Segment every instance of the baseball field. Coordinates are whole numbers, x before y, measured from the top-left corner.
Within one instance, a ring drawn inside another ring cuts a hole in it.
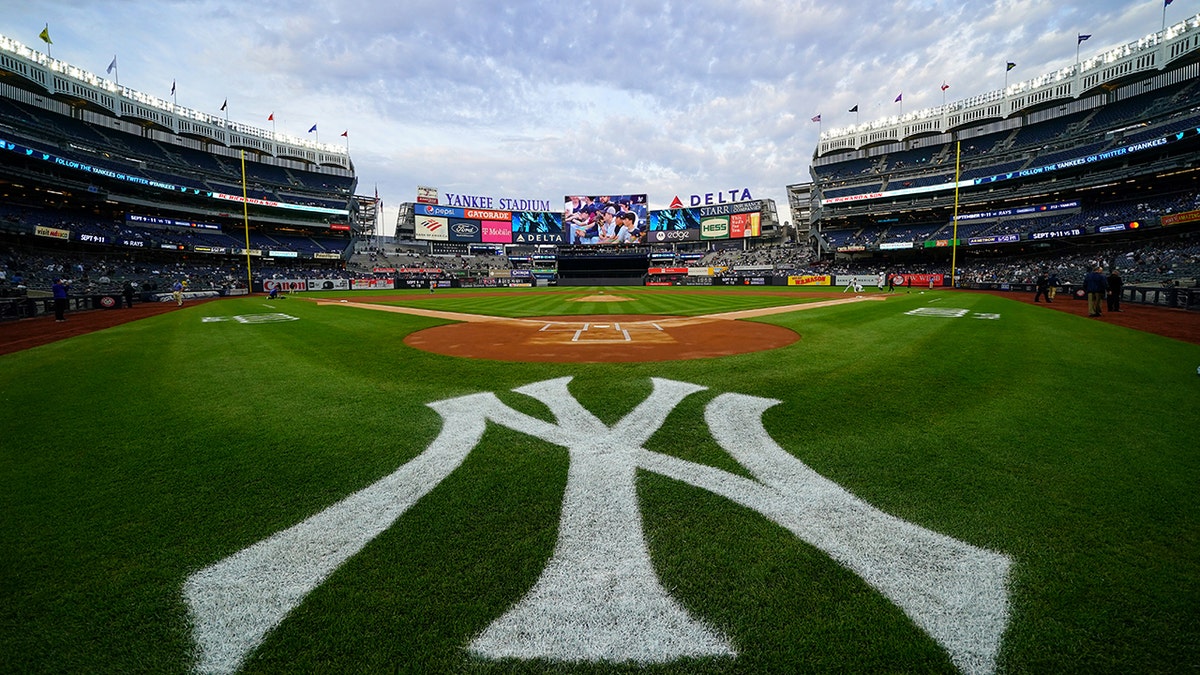
[[[0,673],[580,672],[723,673],[837,672],[1166,673],[1200,668],[1200,346],[988,294],[930,291],[858,299],[839,291],[564,289],[545,291],[400,291],[222,299],[0,356]],[[688,352],[704,338],[731,345],[728,355]]]

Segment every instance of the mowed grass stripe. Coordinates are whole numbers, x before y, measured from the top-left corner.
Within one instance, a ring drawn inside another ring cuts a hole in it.
[[[400,292],[408,298],[390,299],[386,303],[408,306],[495,316],[515,317],[623,314],[675,315],[692,316],[732,311],[813,302],[812,298],[775,294],[769,295],[741,289],[719,292],[682,292],[671,289],[632,287],[614,287],[602,288],[580,287],[528,292],[516,289],[474,293],[464,290],[456,293],[439,291],[432,295],[422,291]],[[622,299],[617,301],[587,301],[583,299],[603,295]]]
[[[547,419],[544,406],[507,390],[549,377],[573,376],[572,394],[604,421],[613,424],[646,396],[652,375],[710,386],[683,402],[647,447],[740,473],[699,422],[705,403],[720,392],[736,392],[782,400],[763,417],[775,441],[820,472],[886,512],[1014,558],[1013,618],[1002,649],[1001,668],[1016,671],[1163,672],[1200,659],[1194,609],[1200,599],[1200,515],[1194,497],[1200,466],[1193,450],[1199,347],[989,296],[939,292],[763,317],[801,333],[799,343],[771,352],[689,362],[623,365],[511,364],[440,357],[404,347],[403,335],[440,322],[420,317],[315,305],[292,298],[267,309],[260,298],[224,300],[0,358],[0,503],[5,581],[0,597],[0,667],[9,672],[179,672],[190,664],[191,646],[179,589],[185,576],[332,504],[419,454],[439,432],[440,420],[425,403],[479,391],[496,391],[507,404]],[[460,469],[322,586],[251,656],[246,671],[513,670],[465,657],[464,645],[526,591],[552,549],[567,464],[564,450],[496,427]],[[857,577],[756,514],[702,491],[647,473],[638,482],[648,540],[662,581],[686,607],[734,638],[740,657],[651,668],[655,672],[763,672],[828,670],[953,671],[941,649]],[[761,295],[706,295],[653,293],[655,315],[739,309]],[[301,320],[276,324],[200,323],[201,316],[285,311]],[[505,312],[560,314],[535,293],[504,295]],[[927,306],[958,307],[1000,319],[913,317],[903,312]],[[555,670],[608,672],[616,668],[596,666]]]

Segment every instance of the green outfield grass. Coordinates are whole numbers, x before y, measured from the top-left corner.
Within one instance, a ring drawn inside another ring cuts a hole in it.
[[[746,477],[751,475],[716,442],[705,423],[704,406],[725,392],[779,400],[761,418],[777,445],[873,507],[932,531],[1011,558],[1009,623],[998,653],[1000,673],[1188,672],[1200,667],[1200,461],[1195,433],[1200,419],[1200,347],[990,295],[916,291],[875,302],[807,309],[758,319],[798,331],[799,342],[768,352],[702,360],[613,365],[531,364],[450,358],[405,347],[404,336],[445,322],[424,317],[261,297],[219,300],[0,358],[0,673],[187,672],[197,659],[182,588],[187,577],[319,512],[386,476],[426,450],[442,430],[441,417],[426,404],[484,391],[542,421],[554,419],[548,407],[511,389],[552,378],[571,377],[570,394],[608,426],[617,423],[651,393],[653,377],[707,386],[683,400],[642,447]],[[656,666],[490,661],[471,654],[467,645],[533,588],[555,549],[569,463],[564,448],[493,423],[461,465],[308,595],[244,662],[241,672],[753,672],[956,672],[946,650],[858,575],[755,511],[664,475],[639,470],[636,487],[647,545],[661,585],[690,613],[730,638],[738,656],[689,659]],[[379,299],[432,309],[509,316],[633,313],[695,315],[801,302],[795,297],[743,293],[607,288],[631,302],[570,303],[598,288],[527,292],[386,292]],[[298,321],[254,324],[203,319],[284,312]],[[927,308],[967,310],[962,318],[908,315]]]

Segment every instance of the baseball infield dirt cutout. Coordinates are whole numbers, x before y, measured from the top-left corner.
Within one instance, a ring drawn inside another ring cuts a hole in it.
[[[450,356],[524,362],[595,363],[646,362],[708,358],[762,351],[787,346],[799,340],[800,335],[786,327],[740,320],[827,306],[885,299],[879,295],[820,301],[692,317],[675,316],[620,315],[556,316],[516,319],[341,300],[334,301],[318,300],[318,304],[346,306],[448,319],[457,322],[415,332],[405,337],[404,344],[417,349]],[[620,302],[630,298],[606,294],[577,298],[581,302]]]

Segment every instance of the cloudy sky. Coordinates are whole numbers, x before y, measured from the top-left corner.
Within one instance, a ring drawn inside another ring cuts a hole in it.
[[[1164,0],[904,0],[734,0],[555,2],[282,0],[0,0],[0,33],[44,52],[38,33],[48,24],[54,57],[101,75],[116,55],[120,84],[168,99],[175,80],[179,104],[217,115],[226,98],[230,119],[270,129],[273,113],[277,130],[301,137],[316,123],[321,142],[348,142],[363,195],[377,188],[386,205],[385,233],[393,231],[396,203],[415,200],[416,185],[434,186],[444,193],[561,201],[565,194],[648,193],[652,208],[665,208],[674,197],[749,189],[753,197],[776,199],[782,220],[788,220],[785,185],[805,181],[819,132],[855,123],[854,105],[862,122],[942,104],[944,83],[947,103],[1003,88],[1005,61],[1016,62],[1009,83],[1035,77],[1074,63],[1078,34],[1093,36],[1080,47],[1082,59],[1160,30]],[[1168,25],[1200,13],[1200,0],[1176,0],[1166,9]]]

